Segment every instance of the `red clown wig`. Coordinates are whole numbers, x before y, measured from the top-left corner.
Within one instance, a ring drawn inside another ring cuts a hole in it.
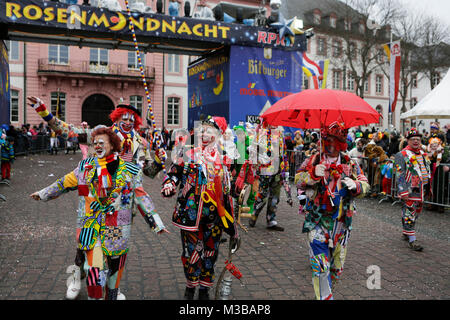
[[[122,104],[117,106],[115,110],[110,113],[109,117],[114,123],[118,120],[120,120],[125,113],[129,113],[133,114],[135,120],[134,123],[134,129],[137,131],[142,124],[142,119],[138,110],[134,107],[130,105],[126,105]]]
[[[112,131],[111,128],[105,127],[101,127],[96,129],[91,133],[92,141],[94,141],[95,137],[99,135],[106,135],[109,137],[109,141],[112,147],[112,151],[115,152],[120,152],[121,148],[121,141],[117,134]]]

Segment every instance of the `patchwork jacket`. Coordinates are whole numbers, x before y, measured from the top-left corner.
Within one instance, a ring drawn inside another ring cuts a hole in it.
[[[185,159],[179,158],[178,162],[172,164],[163,183],[163,185],[170,181],[176,186],[180,186],[177,198],[177,203],[172,217],[172,221],[174,225],[184,230],[191,231],[198,231],[200,223],[205,224],[212,224],[220,226],[225,232],[231,236],[237,235],[236,224],[234,218],[232,200],[230,192],[230,175],[226,165],[220,159],[221,156],[217,153],[216,161],[209,164],[215,167],[213,168],[215,176],[220,176],[222,185],[218,188],[222,192],[212,201],[206,202],[202,195],[210,186],[211,178],[208,178],[208,170],[205,164],[198,160],[198,155],[202,152],[196,148],[187,152]],[[217,204],[225,209],[233,219],[234,223],[227,219],[225,226],[223,220],[219,215]]]
[[[420,150],[420,154],[424,162],[426,173],[422,171],[417,159],[417,155],[413,152],[404,148],[403,150],[397,153],[395,157],[395,162],[397,173],[397,179],[398,197],[411,201],[424,201],[425,187],[425,182],[430,180],[430,163],[424,151]]]
[[[296,176],[297,186],[299,193],[304,194],[304,201],[302,211],[306,213],[303,229],[304,233],[312,230],[319,224],[328,230],[332,229],[335,221],[341,221],[351,230],[352,218],[355,212],[354,197],[364,197],[370,189],[367,179],[357,162],[353,161],[345,153],[340,153],[340,164],[331,164],[323,178],[315,177],[315,166],[320,163],[319,153],[305,160]],[[350,191],[341,184],[341,180],[347,177],[351,178],[356,183],[356,190]],[[334,175],[334,180],[330,177]],[[328,181],[326,185],[323,181]]]
[[[142,186],[142,170],[136,165],[118,158],[118,168],[112,176],[113,186],[105,199],[99,199],[96,192],[98,159],[94,157],[82,160],[74,170],[39,192],[40,198],[45,201],[51,200],[69,191],[78,190],[79,200],[77,226],[80,230],[78,248],[82,250],[91,250],[97,245],[101,244],[104,254],[108,256],[116,256],[128,253],[133,215],[133,207],[137,208],[152,230],[156,233],[165,228],[159,216],[154,210],[154,206],[150,197],[144,190]]]

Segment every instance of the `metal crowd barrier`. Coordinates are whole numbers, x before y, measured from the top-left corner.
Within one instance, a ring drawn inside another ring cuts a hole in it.
[[[362,159],[364,171],[371,187],[370,194],[373,197],[381,196],[379,203],[387,200],[391,200],[393,206],[401,201],[397,193],[397,177],[398,175],[394,161],[390,159],[386,159],[384,163],[393,165],[392,172],[392,178],[388,185],[383,185],[383,179],[384,175],[381,173],[383,163],[379,163],[377,159],[359,158]],[[442,163],[434,169],[432,168],[432,173],[431,182],[427,187],[425,195],[424,203],[434,206],[450,207],[450,188],[449,171],[445,172],[445,167],[450,167],[450,163]]]
[[[301,165],[306,158],[306,157],[303,151],[293,150],[286,150],[289,164],[289,178],[292,182],[294,180],[297,170]]]
[[[26,155],[31,154],[37,153],[46,152],[50,150],[50,136],[46,135],[40,135],[30,136],[19,134],[14,138],[14,152],[16,156]],[[58,137],[58,148],[57,146],[58,151],[65,150],[66,146],[66,141],[62,137]]]

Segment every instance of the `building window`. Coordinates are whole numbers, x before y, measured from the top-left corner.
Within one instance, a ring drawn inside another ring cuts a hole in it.
[[[326,38],[320,37],[318,37],[317,40],[317,54],[322,55],[326,55]]]
[[[381,63],[385,63],[384,62],[385,51],[382,49],[378,49],[377,52],[377,62],[381,64]]]
[[[344,22],[344,28],[346,31],[350,31],[351,29],[351,21],[349,19],[345,19]]]
[[[108,65],[108,51],[107,49],[95,48],[91,48],[90,51],[90,64],[96,65],[100,65],[104,66]]]
[[[369,83],[369,77],[371,76],[368,76],[366,80],[364,82],[364,92],[367,93],[369,92],[369,86],[370,88]]]
[[[355,89],[355,81],[354,76],[352,72],[350,72],[348,73],[347,82],[347,90],[350,91],[354,91]]]
[[[167,124],[170,125],[178,125],[179,123],[179,109],[180,99],[175,97],[169,97],[167,101]]]
[[[414,97],[412,98],[411,99],[411,103],[410,101],[411,108],[415,106],[417,103],[417,99],[418,98]]]
[[[376,78],[375,87],[376,85],[376,93],[378,94],[382,94],[383,92],[383,76],[379,75],[377,75]]]
[[[330,27],[335,28],[336,28],[337,19],[335,15],[333,14],[331,15],[330,16]]]
[[[138,56],[136,52],[134,51],[128,51],[128,69],[133,70],[139,69],[139,65]],[[145,54],[142,53],[140,54],[141,58],[141,63],[144,68],[145,64]]]
[[[433,87],[437,86],[440,82],[440,74],[438,73],[433,73],[432,77],[431,81],[432,80]]]
[[[180,71],[180,56],[175,54],[168,54],[167,63],[168,61],[168,72],[173,73],[179,73]]]
[[[417,74],[413,74],[412,77],[412,86],[413,88],[417,88],[418,83],[417,78],[418,80],[418,76]]]
[[[359,25],[359,32],[362,34],[366,33],[365,32],[365,24],[361,22]]]
[[[11,90],[10,101],[10,121],[13,122],[18,122],[19,120],[19,91],[17,90]]]
[[[303,89],[309,89],[309,79],[307,75],[303,73],[302,85]]]
[[[142,115],[143,115],[142,111],[143,107],[143,98],[142,96],[134,95],[135,96],[130,96],[130,105],[134,106],[140,113]]]
[[[376,107],[376,111],[380,114],[378,125],[382,125],[382,121],[383,109],[381,105],[377,105]]]
[[[51,92],[51,113],[55,116],[59,118],[61,120],[65,121],[65,112],[66,98],[66,94],[62,92]]]
[[[340,57],[342,52],[342,42],[338,40],[334,39],[332,42],[332,53],[333,57]]]
[[[321,14],[320,10],[315,10],[313,14],[313,20],[314,24],[320,24],[321,22]]]
[[[333,71],[333,89],[341,89],[341,71],[335,71],[337,70]]]
[[[69,51],[68,46],[60,45],[49,45],[48,48],[49,63],[54,64],[68,64],[69,58]]]
[[[19,42],[15,41],[5,41],[8,51],[8,56],[10,61],[20,60],[20,53]]]

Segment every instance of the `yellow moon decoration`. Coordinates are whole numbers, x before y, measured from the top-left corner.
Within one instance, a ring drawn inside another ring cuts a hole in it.
[[[223,71],[221,71],[220,77],[220,81],[217,87],[213,88],[213,91],[215,95],[219,95],[221,92],[223,88],[224,77],[223,76]]]
[[[122,13],[118,12],[117,12],[119,20],[119,22],[114,26],[110,27],[110,30],[114,31],[118,31],[123,29],[126,25],[127,24],[127,20]]]

